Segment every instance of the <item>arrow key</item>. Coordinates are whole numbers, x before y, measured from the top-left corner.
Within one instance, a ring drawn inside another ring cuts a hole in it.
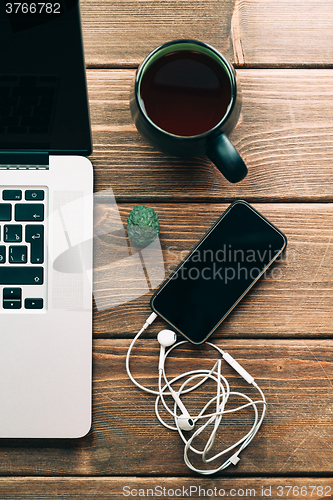
[[[21,301],[19,300],[10,300],[4,299],[3,302],[3,308],[6,309],[20,309],[21,307]]]
[[[28,298],[26,299],[24,304],[26,309],[42,309],[43,307],[43,299],[41,298]]]
[[[21,300],[22,290],[21,288],[4,288],[3,291],[3,299],[6,300],[12,300],[10,301],[17,300]]]

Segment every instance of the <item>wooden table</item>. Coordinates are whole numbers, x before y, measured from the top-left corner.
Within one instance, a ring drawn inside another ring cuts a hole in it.
[[[195,243],[233,200],[244,197],[282,230],[288,236],[288,253],[279,265],[280,279],[262,280],[214,334],[213,341],[230,352],[250,371],[264,391],[268,402],[268,413],[260,432],[242,455],[238,465],[212,477],[202,477],[190,472],[183,462],[183,448],[177,435],[161,427],[154,416],[153,398],[134,387],[125,373],[125,354],[131,340],[150,313],[148,293],[128,303],[94,313],[93,427],[87,438],[71,441],[2,441],[0,449],[0,499],[116,499],[141,497],[184,498],[218,497],[225,489],[225,496],[237,498],[293,498],[316,499],[333,497],[333,297],[333,0],[83,0],[81,4],[94,148],[91,158],[95,172],[95,192],[113,188],[124,226],[133,205],[143,204],[154,208],[159,216],[161,229],[160,240],[167,270],[171,257],[170,246],[179,257]],[[179,38],[193,38],[210,43],[226,55],[235,65],[243,90],[242,116],[230,138],[248,165],[249,173],[245,180],[235,185],[229,184],[206,158],[184,160],[168,157],[154,150],[140,137],[132,123],[128,102],[130,86],[137,66],[148,52],[165,41]],[[157,319],[138,346],[133,365],[140,382],[155,385],[158,346],[155,337],[164,324]],[[211,366],[215,356],[209,349],[180,349],[170,364],[170,373],[204,364]],[[221,440],[226,442],[242,432],[243,425],[238,416],[226,429]],[[246,383],[225,367],[225,372],[234,386],[246,391]]]

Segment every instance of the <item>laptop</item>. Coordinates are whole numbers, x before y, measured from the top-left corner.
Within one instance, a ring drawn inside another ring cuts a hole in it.
[[[91,425],[92,303],[93,177],[92,165],[87,158],[92,148],[79,8],[78,2],[73,0],[44,3],[31,2],[17,3],[0,0],[0,303],[0,438],[78,438],[87,434]]]

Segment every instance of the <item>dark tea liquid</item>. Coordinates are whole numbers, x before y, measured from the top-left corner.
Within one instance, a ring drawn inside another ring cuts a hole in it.
[[[231,83],[226,69],[215,60],[207,55],[197,52],[184,50],[165,55],[153,63],[145,71],[141,81],[140,96],[148,117],[159,127],[163,130],[178,136],[194,136],[208,131],[218,124],[225,115],[231,100]]]

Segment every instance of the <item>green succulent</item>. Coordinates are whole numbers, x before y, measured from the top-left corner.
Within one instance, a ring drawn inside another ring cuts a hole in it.
[[[159,234],[159,223],[158,216],[155,211],[151,208],[144,206],[135,206],[130,213],[127,222],[127,227],[128,235],[131,241],[138,246],[145,247],[151,244],[156,238]]]

